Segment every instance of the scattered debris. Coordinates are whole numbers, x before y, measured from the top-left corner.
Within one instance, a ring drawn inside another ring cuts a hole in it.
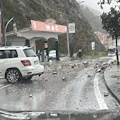
[[[84,61],[82,62],[85,68],[87,68],[89,65],[90,64],[86,61]]]
[[[74,67],[77,67],[77,64],[74,64]]]
[[[33,96],[33,94],[31,94],[28,96],[32,98]]]
[[[109,64],[107,62],[103,62],[102,65],[103,66],[105,66]]]
[[[120,106],[117,104],[115,104],[115,106]]]
[[[50,94],[52,91],[49,91]]]
[[[63,77],[62,79],[63,81],[67,81],[67,78]]]
[[[51,66],[53,64],[52,60],[49,60],[49,65]]]
[[[107,97],[109,94],[110,93],[104,93],[104,97]]]
[[[94,68],[97,69],[97,66],[95,64]]]
[[[111,68],[111,64],[115,63],[114,62],[113,60],[109,60],[108,63]]]
[[[62,69],[61,65],[60,67],[59,65],[58,70]]]
[[[98,69],[97,72],[101,72],[101,69]]]
[[[57,72],[53,72],[52,74],[57,74]]]
[[[101,69],[101,70],[105,70],[106,68],[106,66],[102,66]]]
[[[91,76],[92,75],[88,75],[89,79]]]
[[[45,82],[49,81],[47,80],[46,78]]]
[[[102,66],[100,65],[96,65],[97,68],[100,68]]]
[[[71,64],[71,68],[74,68],[76,66],[72,65]]]

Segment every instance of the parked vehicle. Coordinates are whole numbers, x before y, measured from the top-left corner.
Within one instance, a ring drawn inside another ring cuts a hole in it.
[[[54,59],[56,59],[56,50],[51,50],[49,53],[49,60]]]
[[[13,83],[15,83],[20,80],[28,80],[32,78],[32,76],[36,75],[40,75],[44,72],[44,68],[43,66],[39,64],[39,60],[37,56],[31,47],[29,47],[23,46],[25,47],[19,46],[20,47],[16,46],[8,46],[10,47],[6,46],[8,47],[0,47],[0,78],[6,78],[8,82]]]

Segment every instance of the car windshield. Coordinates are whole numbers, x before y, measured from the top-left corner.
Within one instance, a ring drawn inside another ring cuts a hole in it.
[[[13,117],[21,115],[21,117],[25,115],[30,119],[36,118],[36,115],[40,114],[44,119],[53,120],[51,119],[60,120],[68,119],[71,120],[81,119],[88,120],[99,120],[119,118],[120,104],[120,0],[0,0],[0,97],[0,120],[2,120],[1,116],[5,113],[6,118],[11,116],[11,119],[20,119]],[[82,114],[86,114],[87,118],[84,116],[81,117]],[[67,118],[63,116],[67,114]],[[106,115],[109,114],[110,118]],[[41,114],[40,112],[44,113],[46,114]]]
[[[50,51],[49,54],[56,54],[56,51]]]

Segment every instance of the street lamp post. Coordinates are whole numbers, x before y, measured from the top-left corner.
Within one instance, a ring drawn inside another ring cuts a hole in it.
[[[7,23],[5,27],[5,47],[6,45],[7,39],[6,35],[6,31],[9,24],[14,18],[11,18]]]

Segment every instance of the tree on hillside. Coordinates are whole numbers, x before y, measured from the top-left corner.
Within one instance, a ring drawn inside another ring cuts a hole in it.
[[[118,3],[119,1],[120,3],[120,0],[100,0],[100,2],[98,3],[105,4],[106,3],[111,4],[113,1]]]
[[[113,8],[112,7],[109,13],[104,13],[101,15],[103,27],[112,37],[112,38],[116,40],[116,53],[117,61],[117,65],[119,65],[118,51],[117,44],[118,46],[117,41],[117,40],[120,35],[120,12],[117,10]]]
[[[103,5],[106,4],[112,4],[113,2],[116,3],[120,3],[120,0],[99,0],[98,5],[99,3],[102,9],[103,7]],[[116,5],[115,6],[116,8]],[[118,7],[119,7],[119,6],[118,5]]]

